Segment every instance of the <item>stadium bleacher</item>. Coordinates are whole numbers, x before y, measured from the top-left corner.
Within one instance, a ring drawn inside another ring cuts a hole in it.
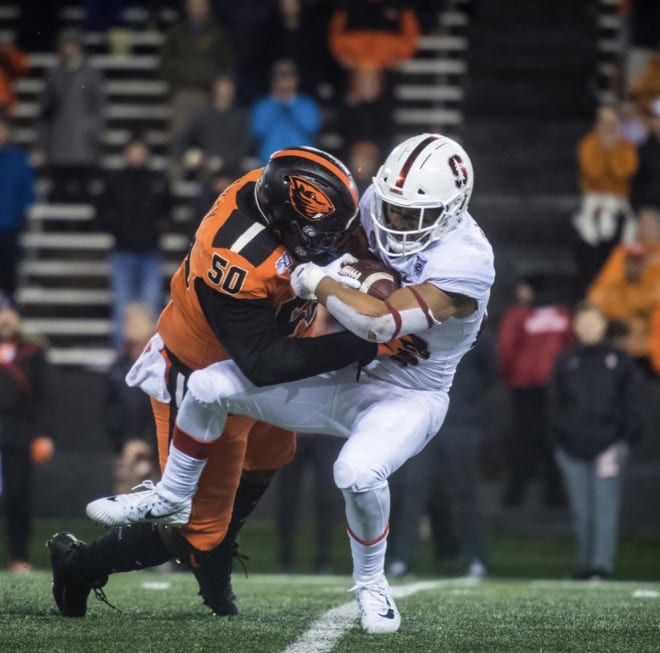
[[[112,237],[95,229],[93,205],[49,205],[45,200],[50,185],[41,161],[34,161],[38,176],[39,199],[30,212],[27,230],[23,235],[18,298],[27,331],[48,336],[51,361],[60,364],[104,368],[112,362],[114,355],[109,345],[111,291],[108,286],[108,252],[112,245]],[[152,148],[154,168],[165,169],[167,165],[170,109],[167,103],[167,84],[158,78],[159,51],[167,28],[178,16],[172,9],[158,10],[156,22],[146,9],[138,5],[123,10],[122,18],[131,29],[131,54],[112,54],[106,34],[86,32],[82,39],[92,63],[104,72],[107,101],[106,128],[101,166],[105,169],[118,168],[121,160],[121,149],[134,129],[139,128]],[[393,109],[398,138],[404,138],[420,131],[440,131],[452,135],[458,134],[463,118],[461,109],[467,64],[469,17],[465,0],[456,0],[438,15],[438,25],[421,38],[419,50],[414,59],[400,65],[400,81],[395,89],[396,105]],[[31,74],[17,82],[18,101],[14,131],[15,141],[28,149],[32,148],[37,139],[36,120],[44,73],[57,62],[53,52],[32,52],[30,56]],[[198,192],[194,183],[179,183],[174,188],[173,224],[183,226],[190,218],[190,202]],[[166,258],[163,281],[165,286],[187,245],[187,237],[175,232],[163,239],[162,245]],[[85,17],[83,5],[72,1],[60,10],[62,26],[81,27]],[[10,2],[0,8],[0,31],[12,32],[20,11],[20,2]],[[341,135],[325,131],[320,146],[332,149],[341,146]]]

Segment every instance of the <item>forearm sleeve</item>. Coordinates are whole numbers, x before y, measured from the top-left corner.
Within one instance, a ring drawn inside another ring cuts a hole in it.
[[[419,308],[413,308],[399,311],[392,308],[387,314],[379,316],[371,316],[360,313],[333,294],[327,298],[326,307],[331,315],[347,329],[360,338],[371,342],[384,343],[400,336],[421,332],[429,328],[429,317]],[[441,324],[436,320],[432,320],[436,324]]]

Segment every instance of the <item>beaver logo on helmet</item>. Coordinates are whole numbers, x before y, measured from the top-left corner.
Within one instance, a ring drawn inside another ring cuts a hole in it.
[[[308,220],[313,221],[321,220],[335,212],[335,207],[326,193],[308,179],[300,176],[293,175],[289,175],[287,179],[289,183],[289,199],[293,208],[299,215]]]

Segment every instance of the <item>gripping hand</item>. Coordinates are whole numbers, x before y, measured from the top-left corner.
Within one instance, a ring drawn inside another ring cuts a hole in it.
[[[409,334],[378,345],[377,357],[388,357],[394,359],[402,368],[410,365],[415,366],[419,364],[419,359],[427,360],[430,356],[427,342],[421,338],[413,334]]]
[[[329,264],[322,267],[310,262],[298,265],[291,273],[290,282],[293,290],[298,297],[307,300],[316,300],[315,290],[322,279],[326,276],[330,277],[342,284],[352,287],[356,287],[356,282],[352,279],[340,275],[341,268],[346,264],[354,262],[356,258],[349,254],[345,254]]]

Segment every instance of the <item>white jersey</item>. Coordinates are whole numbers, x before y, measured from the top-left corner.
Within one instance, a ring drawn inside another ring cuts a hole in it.
[[[395,258],[386,257],[377,246],[371,211],[374,189],[371,185],[363,195],[360,202],[361,221],[368,238],[371,251],[387,265],[400,273],[404,286],[431,283],[446,292],[457,293],[474,299],[477,303],[477,310],[467,318],[451,318],[417,334],[429,344],[430,357],[427,361],[421,360],[418,366],[402,368],[397,362],[386,358],[377,359],[363,370],[367,375],[409,388],[449,391],[457,365],[465,353],[473,346],[485,317],[491,288],[495,278],[493,250],[482,230],[467,212],[456,228],[418,253]]]

